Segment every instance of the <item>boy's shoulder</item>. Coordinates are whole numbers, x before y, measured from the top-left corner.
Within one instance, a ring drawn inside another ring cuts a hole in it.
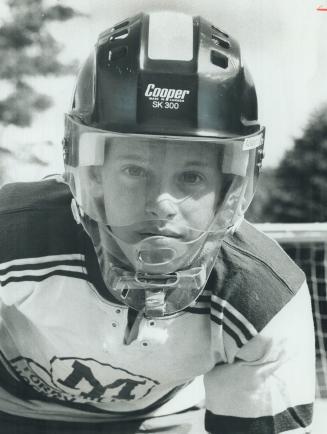
[[[69,206],[71,201],[71,194],[67,185],[62,182],[60,177],[34,182],[21,182],[5,184],[0,190],[0,216],[2,217],[8,214],[23,213],[29,211],[33,212]]]
[[[259,331],[295,296],[305,281],[305,275],[300,269],[277,243],[258,230],[247,221],[243,221],[239,228],[234,233],[229,235],[223,242],[221,251],[210,279],[212,290],[217,297],[245,318]]]
[[[292,293],[296,293],[298,289],[302,284],[305,278],[304,274],[278,243],[258,229],[248,221],[244,220],[237,230],[232,234],[226,238],[223,247],[226,251],[233,252],[233,256],[235,260],[239,259],[248,263],[250,267],[257,271],[260,269],[264,270],[264,274],[270,279],[277,279],[288,292]]]
[[[4,185],[0,190],[0,263],[22,258],[40,257],[75,252],[78,243],[77,226],[73,218],[70,206],[72,197],[68,186],[54,178],[38,182],[23,182]]]

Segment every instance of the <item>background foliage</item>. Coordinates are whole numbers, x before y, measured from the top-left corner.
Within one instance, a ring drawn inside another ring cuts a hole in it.
[[[295,139],[293,148],[287,152],[277,168],[263,172],[255,199],[248,213],[248,219],[257,222],[327,222],[327,104],[313,113],[300,138]]]
[[[62,5],[45,6],[45,0],[7,0],[8,14],[2,21],[0,25],[0,84],[1,88],[0,101],[0,134],[9,125],[15,125],[21,127],[25,127],[30,125],[36,113],[43,111],[50,107],[52,102],[48,95],[40,93],[33,87],[32,80],[39,76],[56,76],[73,73],[76,69],[76,62],[64,63],[60,60],[61,46],[52,35],[49,29],[49,24],[54,21],[65,22],[81,14],[70,7]],[[12,152],[10,148],[2,146],[0,135],[0,160]],[[0,181],[4,174],[4,170],[0,171]]]

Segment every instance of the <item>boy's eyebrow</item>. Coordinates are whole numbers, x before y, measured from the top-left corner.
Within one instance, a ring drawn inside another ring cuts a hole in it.
[[[195,161],[190,161],[186,162],[184,166],[187,167],[191,166],[200,167],[208,167],[208,163],[207,161],[203,161],[193,160]]]
[[[134,161],[138,162],[149,163],[149,159],[147,154],[146,152],[144,156],[142,153],[135,153],[132,151],[130,152],[118,154],[116,157],[118,161]],[[192,159],[181,164],[181,166],[186,168],[191,167],[193,167],[206,168],[210,166],[209,161],[205,160],[194,160]]]
[[[130,160],[144,162],[148,161],[149,160],[145,157],[137,154],[128,154],[124,155],[118,155],[117,158],[119,160]],[[208,163],[209,162],[205,161],[191,160],[193,161],[188,161],[182,166],[187,167],[208,167]]]
[[[117,156],[117,159],[120,160],[132,160],[143,161],[147,161],[146,157],[142,155],[136,154],[132,154],[133,153],[129,154],[122,154]]]

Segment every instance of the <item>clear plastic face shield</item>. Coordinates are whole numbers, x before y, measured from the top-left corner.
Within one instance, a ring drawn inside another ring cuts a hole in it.
[[[201,292],[212,268],[223,236],[244,214],[253,197],[257,179],[257,149],[263,145],[263,131],[244,138],[230,139],[161,136],[113,133],[82,125],[66,115],[66,131],[70,146],[70,154],[66,161],[66,181],[72,190],[82,222],[94,244],[105,283],[124,302],[139,310],[144,309],[148,315],[157,316],[171,314],[188,306]]]

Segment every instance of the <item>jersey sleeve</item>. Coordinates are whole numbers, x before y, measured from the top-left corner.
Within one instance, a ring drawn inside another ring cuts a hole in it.
[[[305,434],[310,433],[315,387],[314,333],[309,292],[305,282],[297,293],[269,322],[257,335],[232,354],[229,349],[228,335],[225,339],[225,350],[226,362],[217,365],[205,375],[204,380],[206,393],[206,430],[211,434]]]

